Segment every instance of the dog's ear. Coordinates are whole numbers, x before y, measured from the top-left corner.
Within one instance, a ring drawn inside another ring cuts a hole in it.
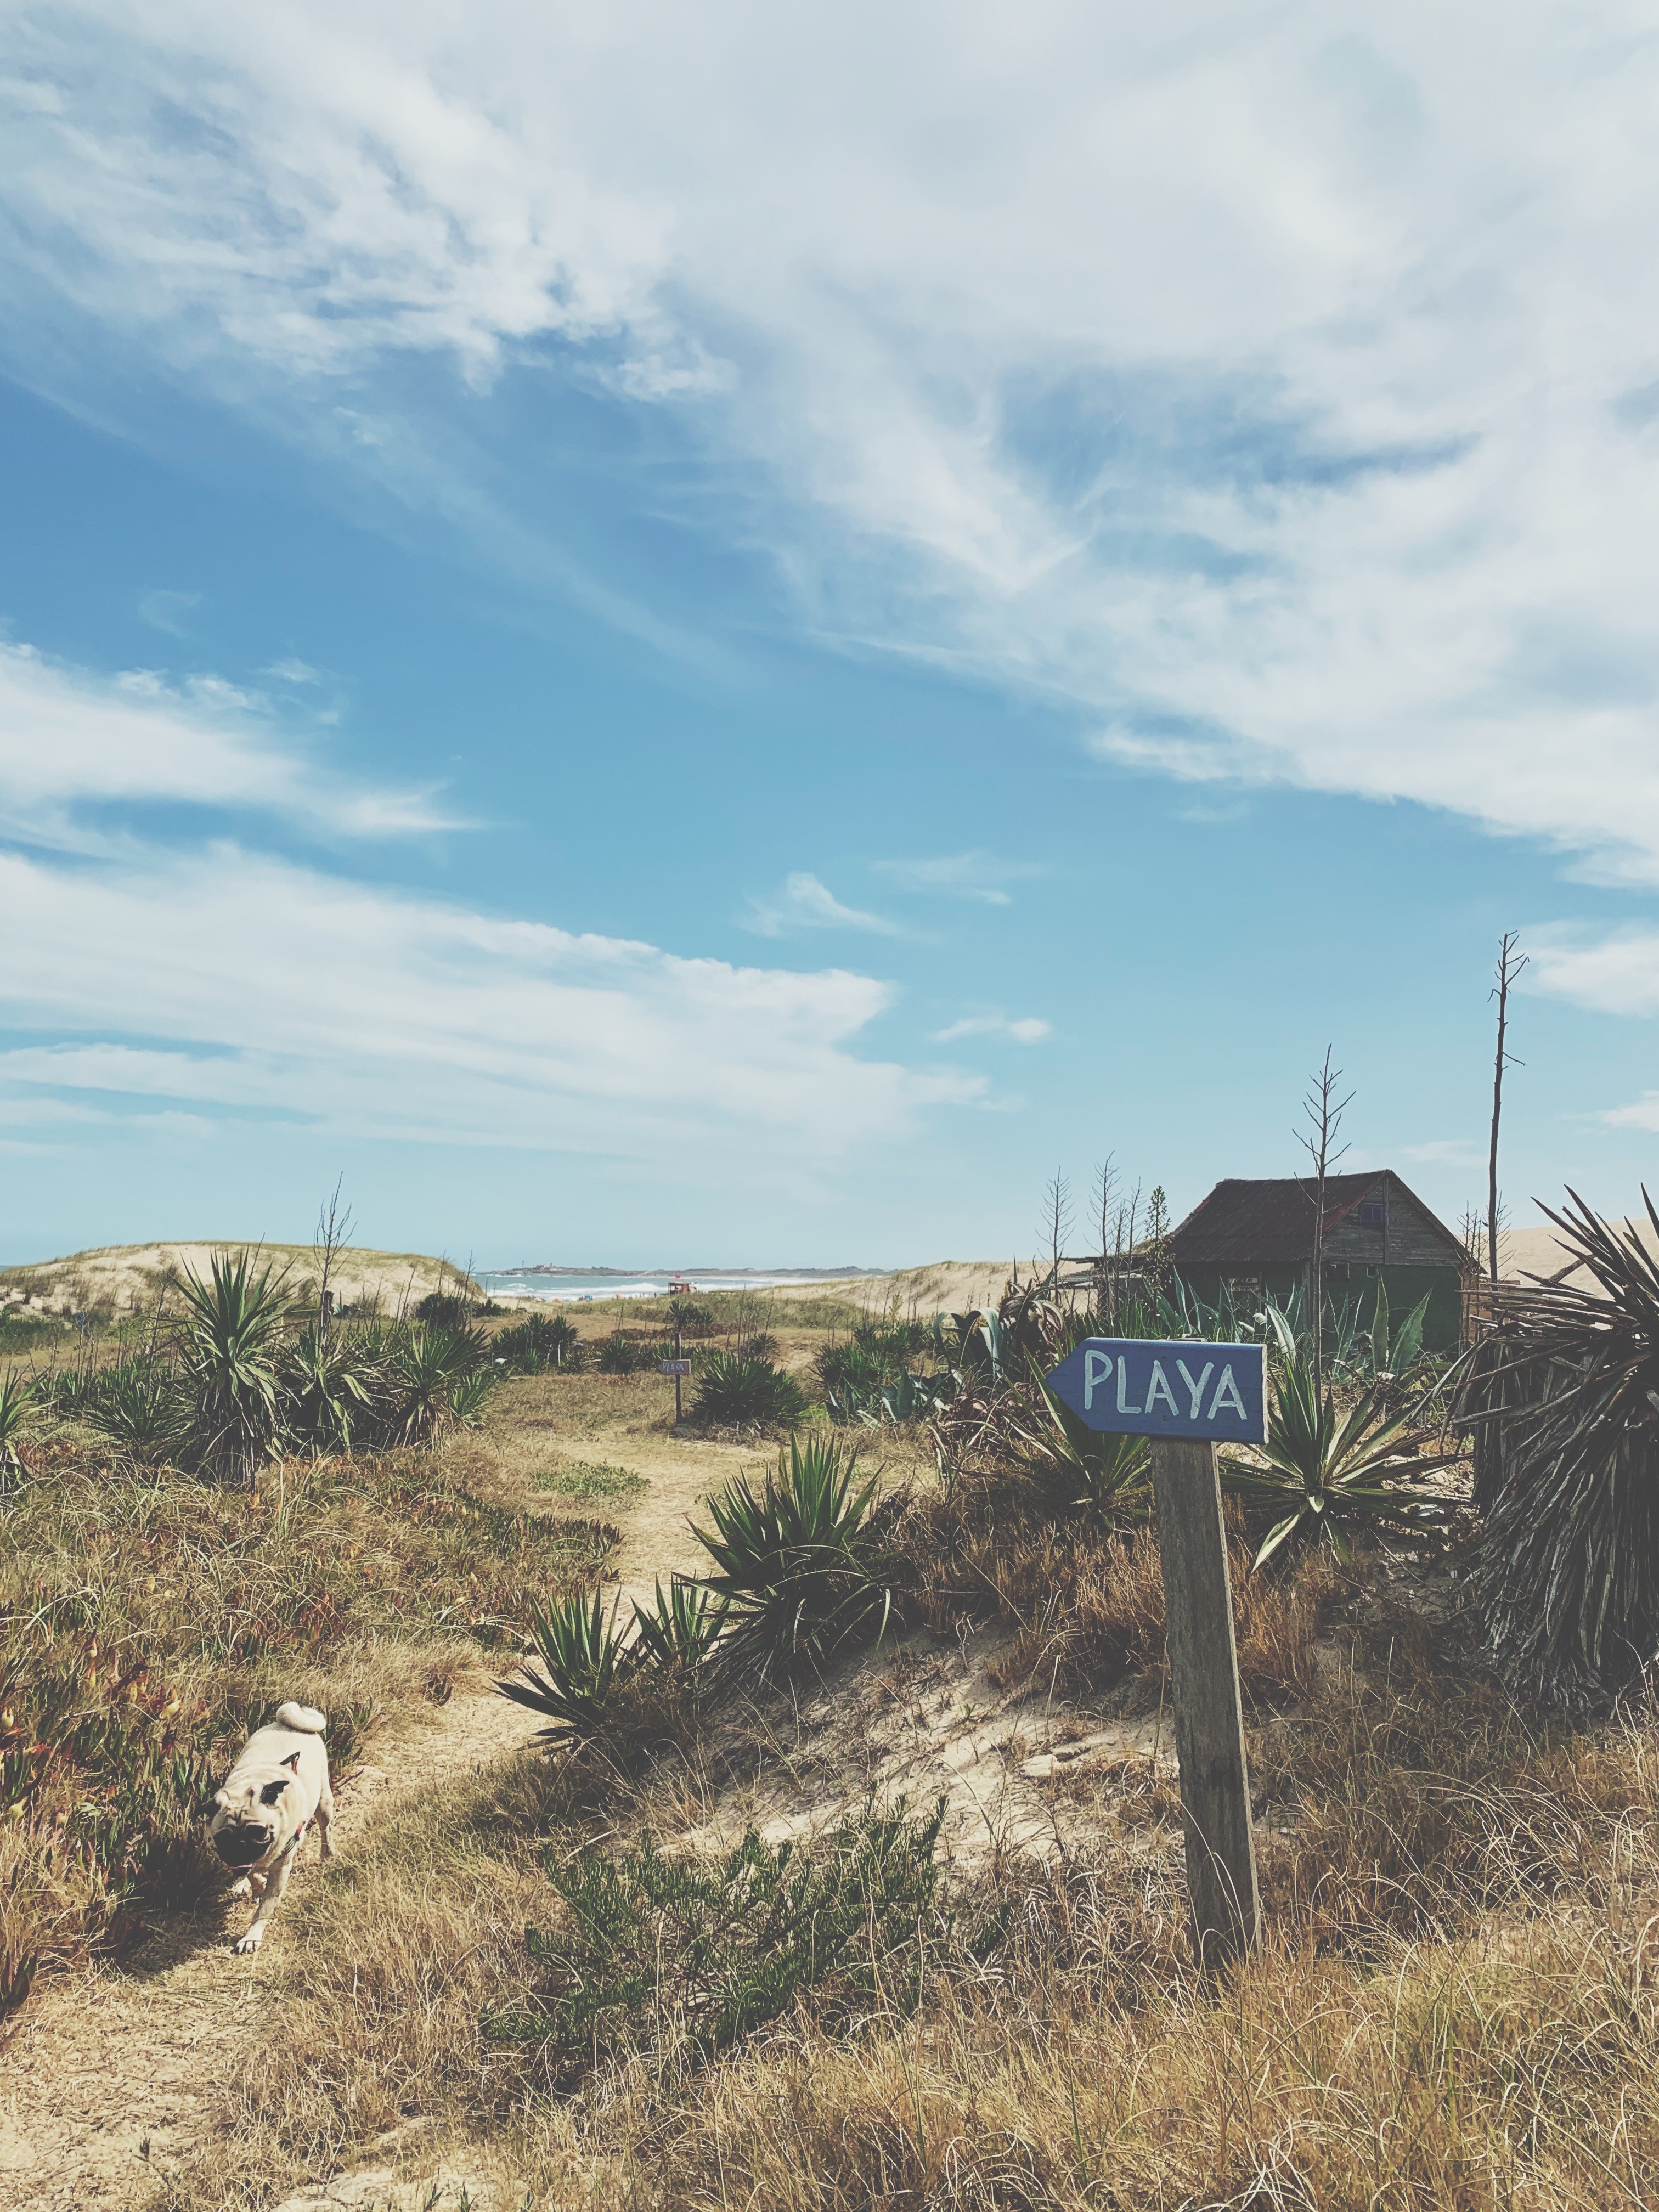
[[[297,1750],[289,1758],[281,1763],[288,1766],[291,1772],[296,1774],[301,1756],[301,1753]]]

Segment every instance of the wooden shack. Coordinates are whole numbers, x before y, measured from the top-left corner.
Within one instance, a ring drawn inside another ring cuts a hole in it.
[[[1455,1350],[1462,1328],[1462,1281],[1471,1265],[1461,1242],[1392,1170],[1331,1176],[1326,1181],[1323,1240],[1324,1290],[1328,1306],[1370,1309],[1381,1279],[1395,1322],[1427,1294],[1423,1342],[1426,1349]],[[1196,1296],[1213,1304],[1224,1279],[1284,1304],[1299,1289],[1310,1294],[1317,1186],[1313,1178],[1223,1179],[1172,1233],[1167,1250],[1175,1271]]]

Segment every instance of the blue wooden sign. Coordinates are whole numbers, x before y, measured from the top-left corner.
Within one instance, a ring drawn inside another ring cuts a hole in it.
[[[1092,1429],[1102,1431],[1228,1443],[1259,1443],[1266,1441],[1265,1352],[1261,1345],[1090,1338],[1075,1347],[1046,1378],[1054,1395]]]

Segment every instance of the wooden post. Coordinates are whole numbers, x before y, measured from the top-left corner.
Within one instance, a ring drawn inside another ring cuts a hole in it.
[[[1153,1438],[1152,1455],[1163,1571],[1188,1881],[1195,1946],[1202,1966],[1207,1971],[1260,1945],[1260,1912],[1228,1563],[1214,1447],[1210,1442]]]
[[[674,1377],[675,1396],[675,1429],[680,1425],[682,1416],[682,1376],[678,1370]],[[677,1362],[683,1357],[682,1347],[682,1329],[680,1321],[677,1316],[675,1338],[675,1358]]]

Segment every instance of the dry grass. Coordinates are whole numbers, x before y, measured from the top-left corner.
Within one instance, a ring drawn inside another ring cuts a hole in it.
[[[1251,2207],[1551,2208],[1650,2207],[1659,2158],[1656,1731],[1635,1721],[1596,1736],[1531,1733],[1487,1686],[1386,1672],[1387,1639],[1360,1650],[1346,1699],[1275,1726],[1286,1745],[1263,1863],[1269,1948],[1217,2002],[1193,1980],[1176,1871],[1126,1846],[1043,1870],[1009,1861],[957,1905],[958,1928],[1000,1913],[1004,1940],[983,1959],[938,1935],[919,2009],[882,2005],[852,2032],[827,2033],[807,2004],[743,2051],[675,2082],[641,2062],[599,2069],[575,2095],[554,2098],[542,2054],[480,2040],[480,2010],[521,2003],[531,1977],[520,1930],[549,1910],[538,1858],[550,1832],[572,1851],[592,1845],[556,1770],[520,1758],[471,1797],[428,1797],[357,1853],[348,1880],[314,1893],[295,1913],[282,1972],[281,2033],[242,2069],[234,2120],[259,2166],[286,2175],[325,2170],[419,2116],[442,2138],[485,2137],[536,2204],[854,2212],[854,2208]],[[179,2205],[234,2203],[204,2175]]]
[[[294,1696],[325,1710],[337,1771],[380,1712],[444,1704],[459,1681],[479,1674],[480,1651],[510,1643],[530,1604],[596,1577],[615,1540],[604,1523],[516,1514],[451,1481],[441,1461],[405,1453],[379,1460],[288,1464],[251,1498],[166,1469],[140,1475],[101,1459],[66,1437],[33,1453],[33,1479],[8,1503],[0,1549],[0,2008],[23,1996],[36,1977],[140,1933],[143,1911],[191,1902],[219,1871],[198,1838],[198,1807],[250,1729],[280,1698]]]
[[[1015,1477],[968,1477],[950,1491],[921,1493],[898,1538],[915,1576],[913,1607],[929,1628],[940,1632],[994,1619],[1018,1631],[992,1675],[1005,1689],[1036,1677],[1071,1691],[1096,1692],[1133,1672],[1161,1683],[1167,1678],[1161,1562],[1154,1528],[1055,1519],[1042,1509],[1033,1486]],[[1230,1544],[1238,1665],[1246,1692],[1262,1699],[1300,1698],[1313,1689],[1315,1638],[1346,1584],[1327,1553],[1306,1552],[1289,1575],[1253,1575],[1243,1522],[1230,1511]]]
[[[1089,1770],[1102,1814],[1094,1842],[1044,1868],[1001,1851],[925,1931],[921,2002],[884,2002],[835,2032],[809,2002],[728,2057],[671,2078],[642,2058],[592,2066],[572,2094],[537,2047],[485,2042],[480,2015],[522,2007],[535,1978],[523,1933],[553,1911],[542,1854],[625,1848],[642,1826],[701,1823],[726,1782],[716,1729],[628,1782],[593,1765],[517,1754],[472,1782],[403,1798],[284,1908],[281,1942],[260,1955],[269,2027],[223,2084],[237,2158],[202,2158],[156,2197],[179,2212],[247,2212],[372,2154],[427,2176],[446,2143],[483,2144],[504,2204],[611,2212],[1070,2212],[1212,2207],[1407,2212],[1607,2212],[1659,2203],[1659,1727],[1644,1712],[1589,1729],[1518,1710],[1477,1661],[1457,1622],[1425,1620],[1409,1578],[1382,1604],[1374,1559],[1346,1575],[1311,1552],[1287,1576],[1246,1574],[1235,1529],[1236,1626],[1249,1716],[1269,1948],[1216,1999],[1193,1980],[1167,1783],[1151,1760]],[[256,1531],[222,1492],[121,1509],[88,1468],[54,1522],[44,1493],[21,1508],[60,1600],[84,1586],[137,1639],[163,1538],[167,1576],[193,1578],[177,1598],[157,1574],[172,1667],[205,1696],[279,1679],[323,1702],[355,1678],[362,1695],[422,1697],[422,1666],[460,1642],[441,1609],[483,1565],[489,1518],[410,1516],[394,1468],[387,1489],[293,1503],[290,1533],[314,1510],[374,1522],[369,1576],[334,1558],[301,1571],[347,1607],[350,1635],[309,1655],[227,1655],[252,1559],[275,1574],[275,1496],[260,1501]],[[1070,1692],[1067,1728],[1094,1729],[1103,1709],[1158,1706],[1164,1662],[1162,1588],[1151,1533],[1054,1524],[1006,1480],[916,1495],[902,1534],[917,1615],[938,1628],[1012,1630],[1000,1672]],[[527,1429],[544,1432],[556,1394],[560,1455],[607,1465],[663,1422],[661,1389],[584,1377],[510,1386]],[[489,1448],[463,1442],[450,1460],[453,1492],[490,1503]],[[796,1735],[780,1707],[774,1750],[761,1723],[743,1733],[750,1765],[787,1762]],[[969,1945],[994,1916],[1000,1941]]]

